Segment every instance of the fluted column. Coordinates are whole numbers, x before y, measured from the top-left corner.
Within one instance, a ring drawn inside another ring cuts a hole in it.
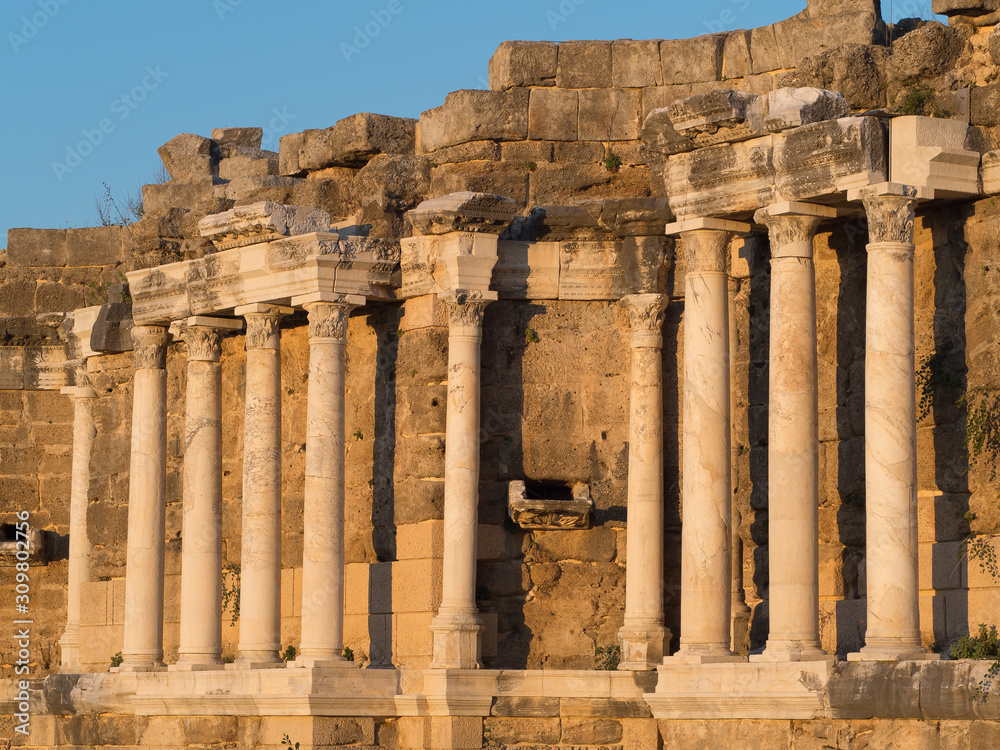
[[[80,633],[82,584],[90,580],[90,546],[87,528],[87,516],[90,473],[90,462],[92,447],[96,433],[92,413],[93,399],[97,396],[88,379],[85,359],[76,368],[76,385],[61,390],[74,397],[74,423],[70,510],[70,522],[66,628],[60,641],[61,653],[60,672],[80,672]]]
[[[301,638],[299,657],[293,665],[307,667],[355,666],[343,657],[345,467],[345,345],[348,319],[354,304],[363,303],[363,298],[343,298],[339,301],[319,301],[305,304],[309,318],[310,367],[308,380],[306,456],[304,495],[304,520]]]
[[[631,318],[631,373],[627,537],[626,603],[623,627],[619,631],[621,646],[620,670],[645,670],[657,667],[668,652],[671,633],[664,625],[663,598],[663,570],[664,548],[662,327],[669,296],[663,294],[636,294],[622,298]]]
[[[436,617],[432,620],[433,644],[432,668],[476,668],[481,666],[481,640],[482,622],[475,604],[475,590],[477,557],[480,405],[480,350],[483,314],[486,306],[497,297],[495,293],[456,291],[442,296],[449,313],[448,403],[446,425],[443,582],[442,601]]]
[[[848,655],[853,660],[891,660],[935,657],[925,652],[920,641],[919,614],[916,458],[916,408],[915,404],[913,236],[916,189],[890,184],[858,191],[868,216],[869,232],[866,307],[865,418],[867,619],[866,644],[859,653]]]
[[[133,398],[124,627],[121,671],[145,671],[163,668],[163,619],[165,504],[166,346],[168,339],[167,328],[160,326],[137,326],[132,329],[135,365]]]
[[[236,666],[253,667],[280,666],[280,546],[281,524],[281,436],[280,319],[292,312],[290,308],[259,304],[236,308],[235,314],[245,317],[247,329],[245,340],[247,362],[245,400],[240,606],[240,636]]]
[[[729,243],[735,233],[749,231],[749,225],[717,219],[695,219],[667,226],[667,234],[681,234],[686,260],[684,333],[682,543],[680,650],[670,659],[682,663],[739,660],[730,650],[731,540],[730,366],[727,285],[727,260]]]
[[[222,554],[221,523],[221,446],[221,331],[242,327],[241,321],[194,317],[182,324],[180,336],[186,345],[188,362],[184,446],[180,632],[178,661],[171,669],[188,670],[217,668],[221,661],[221,572]]]
[[[764,653],[751,659],[771,661],[806,661],[826,658],[819,641],[818,556],[818,399],[815,276],[813,257],[813,236],[822,218],[836,217],[836,209],[799,203],[783,203],[756,212],[755,220],[768,228],[771,247],[768,482],[769,566],[769,636]]]

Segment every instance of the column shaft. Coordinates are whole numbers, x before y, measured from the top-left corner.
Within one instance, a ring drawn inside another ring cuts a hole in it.
[[[131,450],[123,656],[122,671],[140,671],[162,668],[165,508],[165,469],[166,465],[165,434],[166,379],[165,366],[167,329],[159,326],[136,326],[132,330],[135,358]]]
[[[253,667],[280,665],[280,545],[281,523],[281,433],[280,320],[290,309],[259,305],[244,313],[247,329],[245,341],[247,361],[246,367],[241,565],[239,665]]]
[[[668,650],[671,633],[664,626],[663,599],[664,520],[663,491],[663,395],[662,372],[662,324],[669,297],[658,294],[637,294],[624,298],[632,321],[630,419],[627,529],[626,606],[623,626],[619,632],[623,654],[618,668],[636,670],[651,669],[661,663]]]
[[[304,537],[301,640],[299,666],[351,666],[343,656],[344,578],[345,450],[345,343],[347,323],[352,305],[345,303],[315,302],[306,305],[309,315],[310,364],[307,405],[307,444],[304,495]]]
[[[869,222],[865,376],[867,629],[865,648],[849,658],[886,659],[929,658],[920,641],[918,599],[915,370],[914,365],[914,328],[913,229],[915,198],[904,195],[880,195],[870,191],[862,193]]]
[[[76,386],[69,390],[74,394],[74,427],[70,511],[70,526],[67,597],[67,620],[65,632],[60,641],[61,649],[61,672],[79,672],[81,668],[80,655],[80,632],[82,584],[90,580],[90,547],[87,528],[87,517],[92,445],[96,434],[92,413],[93,399],[97,394],[89,385],[84,364],[76,369]]]
[[[449,336],[448,403],[446,423],[443,585],[441,606],[431,625],[434,637],[432,668],[474,668],[480,666],[482,624],[475,603],[478,519],[480,388],[480,349],[483,313],[490,300],[481,293],[459,292],[446,298],[450,316]]]
[[[221,379],[219,334],[214,328],[203,326],[186,326],[182,334],[188,354],[183,485],[183,530],[180,637],[178,668],[213,667],[221,662],[221,566],[222,558],[221,521]]]
[[[676,659],[698,661],[733,658],[730,646],[731,561],[729,548],[731,531],[730,376],[726,258],[733,232],[719,229],[699,229],[682,233],[687,262],[684,331],[682,553],[681,625],[680,646]]]
[[[769,637],[762,661],[799,661],[825,658],[819,644],[818,555],[818,402],[815,278],[812,239],[822,216],[836,213],[832,209],[804,206],[776,206],[758,211],[755,219],[768,227],[771,245],[771,294],[770,317],[768,493],[769,546]]]
[[[750,609],[746,604],[743,568],[743,543],[740,533],[741,515],[737,505],[738,470],[740,454],[736,437],[736,419],[734,415],[731,421],[731,479],[733,487],[731,510],[731,546],[730,550],[731,570],[731,633],[730,646],[732,651],[737,654],[746,653],[749,645],[749,631]],[[739,293],[739,279],[731,276],[728,280],[729,345],[730,357],[730,401],[732,409],[738,398],[738,384],[735,366],[739,341],[737,321],[737,297]],[[746,414],[745,408],[741,417],[745,422]]]

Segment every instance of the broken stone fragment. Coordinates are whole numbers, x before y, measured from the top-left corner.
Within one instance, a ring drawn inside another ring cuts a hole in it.
[[[818,122],[837,119],[850,115],[850,107],[842,95],[837,92],[808,87],[806,88],[783,88],[770,92],[759,100],[762,129],[767,132],[775,132]]]
[[[131,302],[110,302],[101,306],[99,313],[91,331],[90,347],[93,352],[119,353],[133,350],[131,331],[133,327],[132,310]]]
[[[415,235],[436,235],[459,231],[501,234],[509,225],[513,219],[516,211],[516,203],[512,199],[491,194],[468,192],[458,192],[425,201],[406,214],[414,229]]]
[[[211,140],[217,145],[222,156],[229,156],[232,149],[260,149],[262,143],[263,131],[261,127],[241,127],[237,128],[221,128],[213,129]]]
[[[668,107],[670,118],[676,131],[692,140],[697,148],[721,143],[739,142],[760,134],[749,119],[758,101],[756,94],[726,89],[718,89],[675,102]]]
[[[325,129],[305,131],[284,136],[279,141],[280,175],[297,175],[331,167],[362,167],[379,154],[413,155],[414,151],[416,120],[368,113],[360,113],[340,120],[333,126]]]
[[[235,208],[227,212],[207,216],[199,221],[198,226],[201,235],[211,240],[220,251],[294,235],[329,231],[331,224],[330,216],[326,211],[310,207],[287,205],[270,202],[262,202]]]
[[[212,176],[211,140],[198,135],[185,133],[176,136],[158,149],[158,153],[164,165],[172,179],[190,180],[195,178]]]
[[[981,175],[983,192],[988,195],[995,195],[1000,193],[1000,151],[991,151],[983,154],[981,164]]]
[[[422,112],[419,123],[420,153],[428,154],[443,148],[477,140],[522,141],[528,137],[528,115],[529,93],[527,89],[520,88],[507,91],[493,91],[461,90],[447,94],[444,105]]]
[[[673,215],[669,207],[669,201],[665,198],[627,198],[623,199],[599,199],[584,201],[579,204],[603,228],[614,238],[642,236],[663,236],[666,224],[673,221]]]
[[[953,16],[977,17],[992,13],[1000,9],[1000,0],[932,0],[932,10],[934,14],[948,16],[950,20]]]
[[[642,126],[641,135],[644,150],[648,162],[662,160],[668,156],[693,150],[696,146],[692,140],[677,132],[671,119],[669,107],[654,109],[646,118]]]

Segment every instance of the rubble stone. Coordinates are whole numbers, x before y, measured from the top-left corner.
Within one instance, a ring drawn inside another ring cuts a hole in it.
[[[158,153],[172,179],[177,180],[189,180],[204,177],[212,177],[211,140],[194,134],[179,134],[158,149]]]

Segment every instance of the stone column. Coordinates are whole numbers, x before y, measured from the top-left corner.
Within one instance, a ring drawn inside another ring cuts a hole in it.
[[[631,294],[622,300],[629,312],[632,326],[627,538],[626,603],[623,627],[618,631],[621,642],[621,659],[619,668],[623,670],[645,670],[657,667],[668,652],[671,633],[664,625],[663,596],[664,525],[663,448],[662,324],[669,298],[666,294]]]
[[[915,404],[913,236],[916,189],[900,185],[887,184],[851,192],[850,198],[863,200],[869,225],[867,284],[865,386],[867,630],[865,648],[848,657],[853,660],[891,660],[936,658],[922,649],[919,629],[916,456],[916,408]]]
[[[245,340],[247,362],[246,367],[240,605],[240,636],[236,666],[253,668],[283,665],[280,656],[281,430],[280,319],[292,312],[291,308],[260,304],[254,304],[236,308],[235,315],[245,317],[247,328]]]
[[[74,399],[74,422],[70,512],[70,523],[66,628],[60,641],[61,651],[61,672],[76,673],[80,671],[80,633],[82,584],[90,581],[90,547],[87,528],[87,517],[90,476],[90,462],[92,447],[96,433],[92,413],[93,400],[98,395],[91,386],[86,372],[86,359],[76,366],[76,386],[61,389],[63,393],[72,395]]]
[[[727,286],[727,259],[729,243],[735,233],[749,231],[749,225],[719,219],[694,219],[667,226],[667,234],[681,234],[686,258],[684,333],[682,538],[681,613],[680,651],[668,660],[684,663],[742,660],[730,651],[731,556],[731,526],[730,367]]]
[[[449,310],[448,403],[446,425],[443,581],[442,601],[437,616],[432,620],[433,644],[432,668],[480,668],[482,622],[475,603],[475,588],[477,559],[480,403],[480,350],[483,316],[486,305],[496,299],[496,293],[457,291],[441,295]]]
[[[339,301],[318,301],[305,304],[309,318],[310,369],[308,383],[306,457],[304,495],[304,540],[300,655],[293,665],[305,667],[355,666],[343,657],[344,578],[345,450],[345,347],[348,318],[354,304],[364,304],[364,298],[341,297]]]
[[[818,553],[818,398],[815,276],[813,260],[813,236],[822,218],[836,217],[836,209],[800,203],[782,203],[757,211],[754,219],[768,228],[771,248],[768,475],[769,565],[769,636],[764,653],[751,659],[771,661],[810,661],[827,657],[819,644]]]
[[[233,320],[193,317],[183,323],[180,335],[187,347],[187,381],[183,481],[183,538],[181,568],[181,612],[178,661],[171,669],[190,670],[217,668],[221,661],[221,578],[222,574],[221,503],[221,351],[220,330],[242,328],[242,322]]]
[[[166,450],[165,445],[166,375],[165,371],[167,328],[160,326],[135,326],[132,330],[135,363],[132,424],[124,631],[121,671],[148,671],[164,668],[162,643],[163,621]]]
[[[733,486],[731,509],[731,548],[730,552],[731,566],[731,650],[738,654],[745,653],[748,646],[749,625],[751,611],[746,602],[743,573],[743,543],[739,532],[741,521],[741,514],[736,505],[737,500],[736,488],[738,480],[739,452],[736,437],[736,417],[731,420],[731,474]],[[736,360],[738,351],[737,300],[739,289],[739,279],[731,275],[728,280],[729,345],[730,353],[730,396],[731,408],[737,397],[738,386],[735,368],[733,364]]]

